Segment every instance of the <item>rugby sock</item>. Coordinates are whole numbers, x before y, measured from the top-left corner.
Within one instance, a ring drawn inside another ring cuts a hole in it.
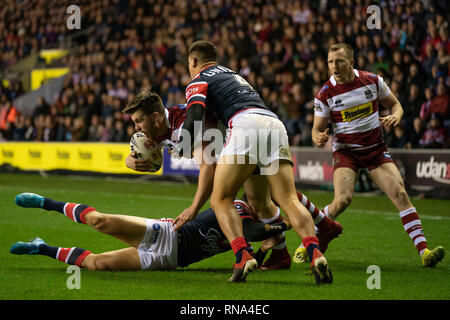
[[[314,221],[315,226],[316,225],[318,224],[324,219],[325,215],[320,209],[316,206],[302,193],[298,191],[297,190],[297,194],[298,198],[303,205],[308,209]]]
[[[406,232],[412,240],[421,257],[424,250],[428,248],[427,242],[424,234],[420,219],[414,207],[412,207],[399,213],[402,223]]]
[[[277,206],[277,212],[274,217],[268,218],[260,218],[260,221],[266,224],[274,223],[278,222],[282,222],[282,217],[280,213],[280,210]],[[281,237],[280,241],[271,249],[273,250],[284,250],[282,249],[286,248],[286,240],[284,232],[283,231],[280,235]]]
[[[254,250],[250,242],[247,242],[247,248],[248,252],[252,255],[254,255]]]
[[[230,244],[234,253],[236,257],[236,263],[240,263],[242,258],[242,250],[247,249],[247,243],[244,237],[239,237],[235,239]]]
[[[328,205],[324,207],[323,212],[325,215],[327,217],[333,220],[335,220],[335,219],[329,212],[329,205]]]
[[[314,249],[318,249],[320,251],[318,238],[314,236],[311,236],[303,238],[302,243],[303,245],[306,249],[309,257],[309,261],[313,262],[313,259]]]
[[[46,244],[41,244],[39,247],[39,255],[45,255],[63,262],[70,265],[76,265],[80,267],[82,262],[91,252],[87,250],[80,248],[76,247],[68,248],[56,247],[50,246]]]
[[[257,252],[254,256],[254,257],[256,260],[258,264],[258,266],[261,266],[263,263],[266,256],[267,252],[264,252],[260,249],[259,248]]]
[[[65,215],[72,220],[78,223],[86,224],[85,217],[86,214],[95,210],[94,208],[86,205],[73,203],[56,201],[49,198],[45,198],[43,209],[50,211],[56,211],[61,213]]]
[[[297,190],[297,195],[299,199],[302,203],[309,211],[314,221],[314,223],[317,227],[319,231],[321,230],[326,231],[333,227],[334,225],[332,221],[332,218],[329,217],[328,206],[326,206],[324,210],[326,210],[327,214],[326,214],[311,202],[305,195],[298,191]]]

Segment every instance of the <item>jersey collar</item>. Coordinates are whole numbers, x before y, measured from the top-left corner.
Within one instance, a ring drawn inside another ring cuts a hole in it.
[[[206,69],[207,69],[211,67],[219,65],[216,63],[217,64],[210,65],[201,69],[192,79],[193,80],[200,76],[200,73]]]
[[[333,74],[330,78],[330,81],[333,86],[336,86],[337,82],[334,77]],[[353,71],[356,77],[359,77],[359,71],[357,69],[353,69]]]
[[[169,121],[169,112],[166,108],[165,111],[165,122],[167,127],[170,128],[171,128],[171,125]]]

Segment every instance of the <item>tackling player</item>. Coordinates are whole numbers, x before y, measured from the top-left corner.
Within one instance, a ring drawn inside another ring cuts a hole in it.
[[[175,231],[172,225],[172,219],[163,219],[159,220],[123,215],[102,213],[87,205],[67,202],[62,202],[31,193],[21,193],[15,197],[16,204],[25,208],[37,208],[60,212],[75,222],[89,225],[98,231],[112,236],[126,243],[130,247],[122,249],[96,254],[78,247],[67,248],[50,246],[41,239],[36,238],[29,242],[16,242],[10,249],[11,253],[16,254],[45,255],[69,264],[94,270],[156,270],[173,269],[185,266],[232,249],[220,228],[214,213],[211,208],[198,214],[196,218],[188,222]],[[269,239],[290,228],[289,220],[268,224],[262,223],[254,220],[254,213],[244,201],[236,200],[233,204],[239,213],[243,223],[245,239],[249,241],[264,241],[255,256],[261,264],[266,253],[275,243],[275,239]]]
[[[352,199],[359,168],[368,168],[370,177],[375,184],[386,194],[398,210],[404,229],[412,240],[420,256],[423,266],[432,267],[444,258],[444,248],[439,246],[433,250],[429,250],[419,217],[407,193],[401,176],[391,157],[383,138],[381,125],[388,127],[393,127],[399,124],[403,114],[403,109],[400,103],[381,77],[369,72],[353,69],[354,61],[354,50],[349,44],[340,43],[331,46],[328,53],[328,66],[332,76],[317,93],[314,104],[315,112],[312,136],[314,143],[321,147],[329,140],[329,134],[328,121],[334,124],[335,135],[333,143],[334,174],[333,179],[335,194],[332,203],[323,209],[326,214],[334,219],[350,205]],[[379,103],[390,110],[391,114],[385,117],[379,117]]]
[[[186,105],[179,105],[165,109],[159,96],[155,93],[148,91],[142,91],[121,111],[131,115],[136,130],[144,133],[153,140],[159,142],[163,141],[167,144],[178,141],[180,130],[185,120],[186,114]],[[279,210],[270,198],[270,191],[263,177],[259,175],[252,175],[244,185],[248,201],[258,214],[259,219],[266,223],[281,221]],[[197,191],[192,205],[174,220],[177,225],[175,229],[196,216],[198,212],[207,200],[212,190],[211,181],[215,167],[204,163],[200,167],[200,174]],[[336,234],[335,230],[342,230],[340,224],[329,219],[312,203],[302,193],[297,192],[298,198],[310,212],[319,230],[319,244],[321,248],[326,248],[327,244]],[[263,269],[281,269],[290,267],[291,259],[286,247],[285,237],[283,235],[274,247],[268,261],[258,265]],[[132,152],[126,159],[126,165],[131,169],[144,172],[148,171],[151,165],[150,160],[137,160]],[[206,119],[208,127],[213,127],[213,122],[210,118]]]
[[[186,111],[186,105],[178,105],[173,107],[165,108],[158,94],[148,91],[143,91],[134,97],[130,104],[125,107],[122,112],[130,114],[136,130],[144,133],[152,140],[158,142],[162,141],[171,149],[173,143],[179,140],[180,129],[185,121]],[[199,161],[200,170],[197,190],[193,200],[192,205],[177,216],[174,222],[179,227],[196,216],[209,197],[212,191],[212,178],[214,174],[215,163],[207,164],[206,161]],[[285,238],[281,237],[278,244],[273,248],[272,253],[267,262],[259,266],[263,269],[276,269],[289,268],[291,264],[291,260],[289,252],[287,251]],[[281,219],[278,208],[268,199],[263,198],[268,204],[269,209],[264,211],[258,208],[258,214],[259,218],[268,223]],[[126,166],[133,170],[144,172],[148,171],[151,166],[151,160],[139,160],[135,158],[135,153],[131,152],[126,160]],[[206,117],[205,122],[207,127],[215,127],[215,123],[210,117]],[[246,191],[250,194],[249,202],[254,202],[251,189]],[[251,178],[255,180],[259,178],[255,176]]]
[[[267,190],[271,189],[269,196],[280,205],[283,211],[287,214],[294,229],[303,242],[311,262],[311,267],[318,283],[332,283],[332,276],[326,259],[320,251],[319,241],[315,235],[314,223],[308,211],[300,202],[296,194],[287,134],[284,126],[277,116],[269,110],[256,92],[247,81],[233,71],[217,64],[217,50],[209,41],[196,41],[189,47],[188,58],[189,70],[192,80],[186,89],[187,111],[183,129],[189,133],[188,137],[195,137],[195,122],[201,120],[206,112],[210,112],[227,127],[227,138],[216,167],[213,179],[213,189],[211,197],[211,206],[215,212],[221,228],[231,245],[236,257],[236,262],[233,267],[233,280],[237,281],[256,268],[257,263],[250,253],[243,234],[241,221],[233,205],[233,200],[243,184],[251,184],[248,188],[256,201],[267,198]],[[257,182],[249,179],[257,168],[267,173]],[[267,208],[266,203],[259,201],[259,208]],[[275,141],[268,138],[275,137]]]

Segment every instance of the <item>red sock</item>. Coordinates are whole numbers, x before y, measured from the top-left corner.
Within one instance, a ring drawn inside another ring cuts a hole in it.
[[[80,267],[82,262],[91,252],[77,247],[67,248],[63,248],[61,247],[57,249],[56,258],[56,259],[68,264],[72,265],[76,265]]]
[[[412,240],[420,255],[427,247],[428,249],[426,238],[425,238],[420,219],[414,207],[413,207],[399,213],[403,225],[406,232]]]
[[[325,216],[323,212],[316,206],[302,193],[298,191],[297,192],[297,196],[300,202],[307,208],[311,215],[314,221],[315,225],[317,225],[322,222],[322,221]]]
[[[320,252],[319,242],[318,238],[314,236],[311,236],[303,238],[302,243],[303,245],[306,249],[309,257],[309,261],[313,262],[314,249],[318,249]]]
[[[238,252],[242,249],[247,247],[247,243],[244,237],[237,237],[239,238],[235,238],[230,244],[235,255],[236,255],[237,251]]]

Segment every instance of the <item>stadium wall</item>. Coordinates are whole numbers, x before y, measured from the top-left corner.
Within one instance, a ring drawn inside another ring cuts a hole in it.
[[[141,174],[129,169],[125,165],[125,160],[130,151],[129,145],[121,143],[56,143],[48,142],[44,143],[34,142],[2,142],[0,145],[0,165],[9,165],[23,171],[41,171],[62,170],[90,172],[110,174]],[[162,168],[158,172],[147,174],[162,175]]]
[[[450,150],[414,149],[389,149],[394,161],[403,177],[406,188],[411,192],[415,194],[423,194],[430,197],[437,198],[450,198]],[[294,170],[295,180],[300,186],[324,188],[332,188],[333,170],[333,162],[331,151],[327,151],[314,148],[297,148],[293,147],[291,151],[294,162]],[[362,184],[361,178],[358,183]]]
[[[23,171],[40,171],[63,170],[101,173],[106,174],[130,174],[137,175],[142,174],[129,169],[125,165],[125,160],[129,153],[129,145],[122,143],[77,143],[1,142],[0,147],[0,165],[8,165]],[[398,167],[403,177],[407,189],[411,192],[435,198],[445,198],[450,199],[450,150],[413,149],[415,150],[391,149],[392,158]],[[300,187],[313,188],[332,189],[333,167],[333,162],[330,150],[311,148],[292,147],[291,151],[294,164],[294,175],[296,184]],[[163,166],[157,173],[147,173],[148,175],[197,177],[198,173],[198,165],[191,159],[179,159],[172,157],[165,148]],[[367,178],[363,171],[360,176],[363,180]],[[364,181],[357,182],[362,185]]]

